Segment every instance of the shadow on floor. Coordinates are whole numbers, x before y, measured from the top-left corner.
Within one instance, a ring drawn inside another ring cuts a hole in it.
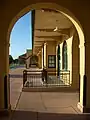
[[[55,113],[51,113],[43,112],[39,112],[25,111],[12,111],[12,113],[11,117],[6,118],[8,117],[4,117],[0,118],[0,120],[81,120],[79,119],[84,120],[90,120],[90,114],[66,114],[62,113],[64,114],[60,113],[61,114],[57,113],[59,114]]]
[[[19,74],[10,74],[10,78],[23,78],[23,75]]]

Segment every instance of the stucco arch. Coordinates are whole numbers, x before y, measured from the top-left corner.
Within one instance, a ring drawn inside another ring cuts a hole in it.
[[[26,7],[25,7],[20,11],[18,11],[18,14],[14,15],[16,17],[12,18],[12,20],[10,22],[7,33],[7,42],[9,42],[10,38],[10,34],[13,27],[17,20],[25,14],[31,10],[35,9],[48,8],[49,8],[59,11],[64,15],[69,18],[74,25],[78,33],[80,46],[79,45],[80,49],[80,53],[81,55],[80,57],[82,60],[82,62],[80,61],[81,72],[80,70],[81,78],[79,79],[83,80],[83,77],[85,73],[85,51],[84,44],[85,42],[83,29],[81,24],[80,23],[80,22],[74,15],[72,11],[68,11],[70,10],[67,8],[63,8],[65,7],[60,6],[60,4],[52,3],[35,3],[37,4],[32,4]],[[82,93],[80,97],[81,103],[83,103],[82,97],[83,99],[83,95]],[[80,92],[81,90],[81,94],[83,89],[82,86]],[[83,82],[82,83],[83,85]]]

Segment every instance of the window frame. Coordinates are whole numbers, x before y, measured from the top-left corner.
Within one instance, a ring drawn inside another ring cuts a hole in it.
[[[56,68],[56,55],[48,55],[48,68]],[[50,66],[50,64],[52,64],[55,66]],[[54,58],[53,60],[52,58],[53,56]],[[51,60],[51,63],[49,61]],[[51,56],[51,59],[50,58]],[[55,62],[52,62],[53,61]]]
[[[68,69],[68,57],[67,46],[67,42],[65,40],[63,44],[62,57],[62,67],[64,71],[67,71]]]

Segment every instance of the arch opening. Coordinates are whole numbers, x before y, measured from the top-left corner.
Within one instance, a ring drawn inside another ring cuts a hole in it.
[[[12,19],[8,29],[7,36],[7,41],[11,40],[10,39],[10,34],[13,27],[16,22],[16,20],[17,22],[19,18],[20,18],[28,12],[36,9],[36,10],[44,8],[51,9],[55,10],[56,11],[60,12],[68,18],[74,25],[78,33],[80,42],[80,46],[82,44],[83,45],[85,43],[83,29],[80,23],[77,19],[78,18],[74,18],[76,17],[72,14],[74,13],[72,13],[67,9],[57,4],[53,3],[54,4],[50,3],[35,3],[37,4],[33,4],[25,8],[21,11]]]
[[[63,61],[62,59],[63,63],[62,62],[63,67],[62,68],[66,71],[67,71],[68,65],[67,56],[68,58],[67,53],[67,45],[66,41],[64,41],[63,46],[62,50],[63,48],[62,52],[64,53],[62,53]]]
[[[85,57],[85,53],[84,44],[85,43],[83,30],[79,22],[74,16],[71,12],[64,8],[56,4],[46,3],[39,3],[31,5],[24,9],[17,15],[15,17],[11,22],[10,26],[9,27],[7,35],[7,41],[9,42],[10,35],[11,29],[12,31],[13,26],[18,19],[19,18],[29,11],[35,9],[36,10],[44,8],[50,8],[55,10],[61,13],[67,17],[68,19],[69,17],[69,19],[74,25],[78,33],[79,38],[80,42],[79,40],[80,46],[79,44],[80,49],[80,53],[81,55],[84,54],[82,55]],[[83,69],[82,70],[80,69],[81,78],[85,73],[85,61],[83,57],[83,60],[81,63],[80,61],[80,66],[83,66]],[[63,56],[64,58],[62,59],[66,61],[65,64],[66,62],[65,66],[63,63],[63,70],[64,68],[67,69],[67,57],[64,57],[64,55],[67,56],[66,53],[66,52],[62,53],[64,54]],[[67,49],[66,45],[67,46],[66,42],[64,42],[63,47],[63,51],[65,51],[66,50],[67,52]],[[80,56],[81,59],[82,57],[82,56]],[[82,99],[82,95],[81,98],[79,99]],[[83,47],[83,48],[80,47],[84,46]]]

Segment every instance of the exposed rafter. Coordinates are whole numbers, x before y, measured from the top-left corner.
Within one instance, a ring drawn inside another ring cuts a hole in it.
[[[73,24],[64,16],[59,12],[55,10],[51,9],[43,8],[39,10],[36,10],[35,15],[35,20],[34,35],[34,50],[37,54],[38,50],[38,48],[42,47],[44,43],[51,44],[50,42],[54,42],[53,43],[55,42],[56,44],[58,43],[62,43],[63,41],[64,40],[69,38],[70,37],[70,33],[71,29],[70,31],[71,26],[73,26]]]
[[[51,38],[56,39],[60,39],[62,37],[58,36],[34,36],[38,38],[43,38],[47,39],[48,37],[48,39]]]
[[[43,11],[41,12],[50,12],[57,13],[61,13],[53,9],[45,8],[40,9]]]
[[[69,36],[70,36],[70,28],[60,29],[59,28],[55,31],[53,30],[56,28],[51,29],[53,28],[49,29],[48,28],[46,29],[34,29],[37,31],[44,32],[57,32],[61,34],[65,34]]]

